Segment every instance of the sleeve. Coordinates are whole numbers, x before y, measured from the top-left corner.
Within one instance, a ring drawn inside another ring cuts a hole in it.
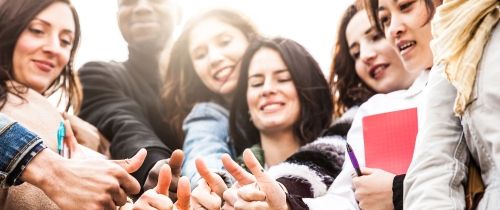
[[[406,175],[404,183],[404,209],[464,209],[464,190],[462,184],[465,180],[467,168],[463,160],[466,160],[468,155],[467,146],[463,138],[463,130],[461,124],[460,119],[454,115],[453,110],[454,99],[456,95],[456,89],[446,80],[442,66],[437,66],[431,70],[425,93],[423,106],[419,106],[419,120],[423,121],[418,125],[423,125],[419,131],[417,138],[413,160]]]
[[[139,182],[143,186],[149,171],[157,161],[171,157],[171,151],[154,132],[141,107],[135,100],[127,96],[123,91],[123,87],[120,86],[117,77],[113,74],[120,70],[118,65],[114,65],[96,62],[92,62],[84,65],[79,71],[79,75],[82,83],[84,95],[80,117],[97,127],[102,134],[111,141],[110,150],[112,158],[117,159],[123,159],[131,157],[142,148],[145,148],[148,152],[146,159],[139,170],[132,174]]]
[[[406,174],[401,174],[403,175],[398,175],[394,177],[393,181],[393,185],[392,189],[393,193],[393,199],[392,197],[393,202],[394,210],[403,210],[403,186],[405,175]]]
[[[214,103],[207,102],[205,103],[200,103],[195,105],[183,122],[183,128],[185,135],[183,147],[185,158],[182,167],[182,174],[189,177],[192,188],[195,188],[199,179],[201,178],[196,169],[195,160],[198,157],[202,157],[208,168],[214,171],[222,171],[224,168],[220,159],[221,155],[226,153],[232,155],[228,134],[229,128],[228,120],[229,114],[226,109]]]
[[[7,116],[0,114],[0,127],[1,131],[0,136],[0,145],[2,145],[0,155],[0,184],[2,188],[6,188],[10,186],[22,184],[23,183],[21,179],[19,179],[22,173],[31,160],[41,151],[46,148],[42,141],[38,136],[19,124],[10,120]]]

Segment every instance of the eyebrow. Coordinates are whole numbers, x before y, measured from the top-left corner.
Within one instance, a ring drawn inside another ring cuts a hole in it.
[[[219,33],[212,37],[215,38],[219,38],[219,37],[227,34],[227,30],[225,30]],[[192,52],[194,52],[200,49],[202,47],[200,46],[199,45],[195,47],[190,50]]]
[[[46,25],[51,26],[53,25],[49,22],[45,20],[35,17],[33,20],[37,20],[40,21]],[[69,33],[73,34],[73,31],[69,29],[63,29],[64,34],[65,33]]]

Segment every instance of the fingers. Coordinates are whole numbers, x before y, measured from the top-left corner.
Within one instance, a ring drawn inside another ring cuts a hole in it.
[[[161,167],[158,179],[158,183],[155,189],[157,193],[162,194],[168,196],[169,190],[168,192],[169,187],[172,177],[171,171],[169,166],[165,164]]]
[[[378,169],[373,168],[369,168],[364,167],[360,168],[362,174],[365,175],[369,175],[375,173],[375,171]]]
[[[75,154],[77,147],[78,143],[73,132],[73,130],[69,121],[69,120],[63,120],[65,132],[64,137],[64,143],[67,147],[68,149],[69,157],[71,157],[73,153],[74,154]]]
[[[127,171],[128,173],[132,173],[138,170],[146,158],[147,152],[145,149],[140,149],[132,158],[123,160],[113,160],[114,163],[117,164]]]
[[[195,160],[195,164],[199,174],[200,174],[207,183],[211,190],[212,191],[216,193],[219,197],[222,197],[223,192],[227,189],[227,187],[222,178],[218,175],[210,171],[205,164],[202,159],[198,158]]]
[[[210,188],[204,179],[200,179],[198,183],[198,186],[193,190],[192,195],[193,203],[192,201],[193,207],[203,207],[207,209],[220,209],[222,201],[221,197],[217,196],[214,192],[211,192]]]
[[[184,158],[184,154],[182,150],[176,149],[172,154],[169,161],[169,164],[171,168],[172,175],[175,176],[180,176],[181,172],[181,169]]]
[[[262,191],[259,190],[258,186],[256,186],[257,183],[253,184],[246,185],[238,189],[238,196],[242,199],[246,201],[265,201],[266,199],[266,194]]]
[[[225,206],[227,204],[232,207],[233,207],[235,202],[236,202],[237,198],[238,198],[237,189],[233,187],[231,187],[223,193],[223,198],[225,202]]]
[[[133,209],[155,209],[168,210],[173,208],[173,206],[172,202],[168,197],[164,195],[158,194],[153,190],[149,190],[144,193],[143,194],[135,204],[135,208]]]
[[[179,180],[177,191],[177,195],[178,199],[176,203],[176,207],[180,210],[189,210],[190,208],[190,199],[191,195],[189,179],[186,177],[181,177]]]
[[[228,154],[223,154],[221,157],[224,167],[236,180],[240,185],[245,185],[256,182],[255,181],[255,179],[253,175],[247,172],[242,168],[235,162],[234,162]]]

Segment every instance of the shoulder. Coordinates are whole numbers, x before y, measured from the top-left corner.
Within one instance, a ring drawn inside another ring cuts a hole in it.
[[[89,62],[83,65],[79,70],[79,72],[80,76],[90,74],[101,74],[110,75],[115,74],[119,72],[124,72],[125,69],[122,63],[112,61],[110,62],[94,61],[96,62]]]
[[[203,118],[208,117],[222,120],[223,119],[228,119],[229,117],[229,111],[224,107],[214,102],[200,102],[202,103],[197,103],[191,110],[187,117],[186,116],[186,121],[189,121],[190,119],[197,118]]]

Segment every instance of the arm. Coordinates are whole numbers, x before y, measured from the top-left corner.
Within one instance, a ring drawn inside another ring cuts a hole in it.
[[[79,72],[83,88],[84,97],[80,114],[80,117],[94,125],[99,129],[105,137],[111,141],[110,150],[112,158],[121,159],[129,157],[136,153],[140,148],[144,148],[148,150],[148,155],[143,165],[133,176],[143,185],[149,171],[157,161],[170,157],[171,150],[155,133],[145,111],[149,107],[141,107],[139,102],[128,96],[125,91],[132,87],[123,87],[120,83],[119,79],[126,80],[120,71],[120,66],[116,65],[99,63],[88,63],[81,68]]]
[[[462,138],[462,129],[460,120],[453,114],[453,105],[456,94],[456,90],[445,78],[442,68],[438,66],[431,70],[429,81],[425,91],[423,106],[419,106],[419,112],[423,113],[423,121],[419,123],[421,128],[418,133],[416,145],[413,159],[405,179],[404,188],[404,209],[464,209],[464,190],[462,184],[466,177],[466,166],[464,161],[467,159],[468,155],[467,147],[465,142]]]
[[[229,114],[226,109],[214,103],[200,103],[195,105],[183,123],[183,128],[185,135],[185,139],[183,147],[185,155],[185,160],[182,166],[182,174],[189,178],[192,184],[193,190],[196,186],[201,177],[196,169],[195,159],[198,157],[202,157],[207,167],[212,170],[218,171],[224,169],[220,158],[223,153],[231,154],[229,139],[228,135],[229,127],[228,120]]]

